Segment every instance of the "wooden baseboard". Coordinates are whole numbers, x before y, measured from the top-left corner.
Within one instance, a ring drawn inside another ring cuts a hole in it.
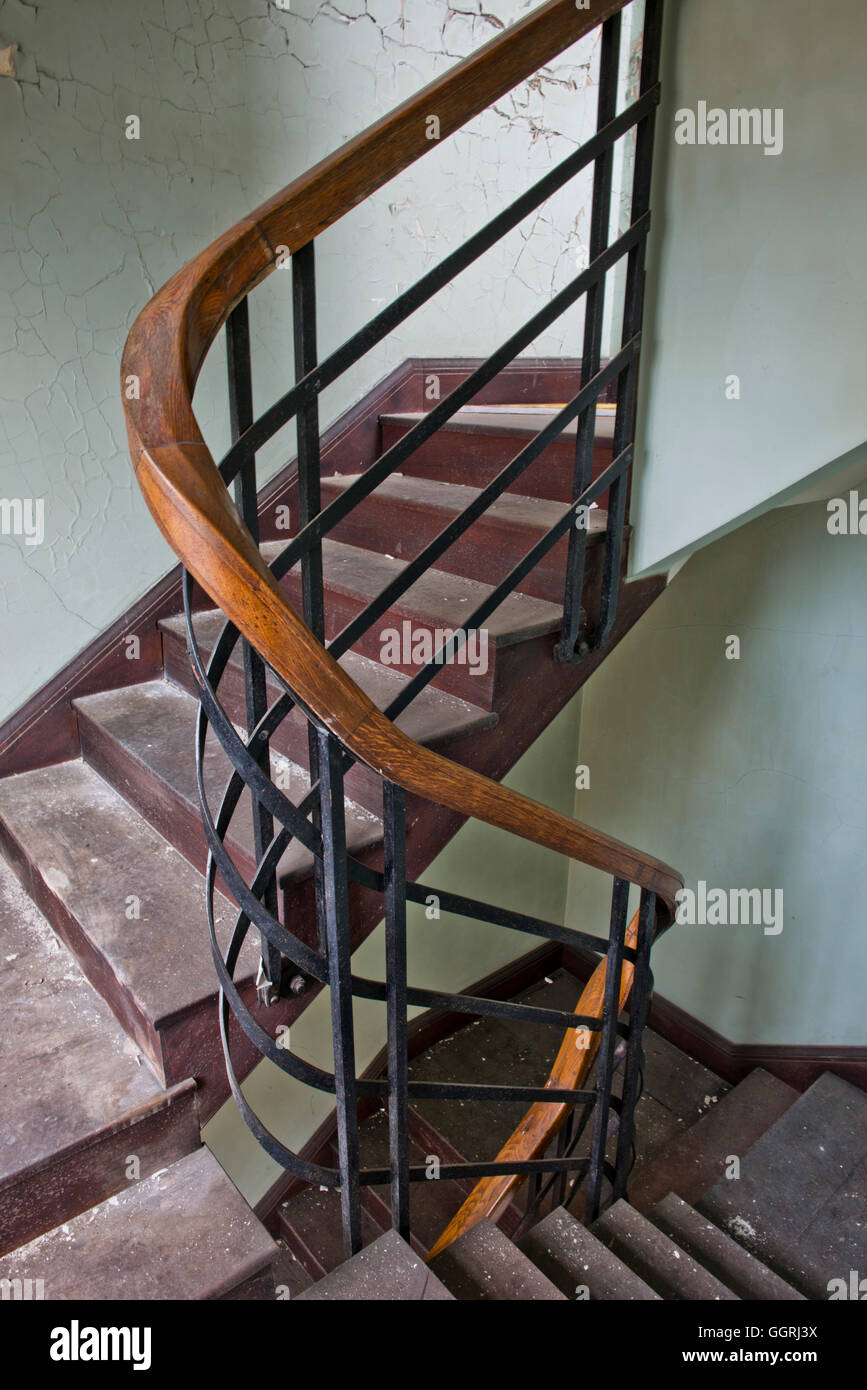
[[[824,1071],[831,1071],[860,1089],[867,1091],[867,1047],[827,1045],[823,1046],[734,1043],[669,1000],[654,993],[649,1018],[649,1026],[664,1039],[733,1085],[757,1068],[761,1068],[800,1091],[805,1091]],[[587,980],[599,959],[589,951],[565,949],[562,965],[580,980]]]

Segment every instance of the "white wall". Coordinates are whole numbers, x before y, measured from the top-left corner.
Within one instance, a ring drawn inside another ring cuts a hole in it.
[[[863,383],[864,324],[867,317],[867,196],[863,152],[867,112],[864,53],[867,48],[867,7],[850,0],[726,0],[669,0],[662,70],[664,101],[659,117],[645,353],[642,360],[641,463],[632,499],[637,538],[631,559],[633,573],[662,566],[683,551],[737,523],[775,495],[867,441],[867,395]],[[770,157],[754,146],[689,146],[674,143],[675,112],[703,100],[711,107],[783,108],[783,153]],[[725,380],[731,373],[740,376],[741,400],[726,400]]]

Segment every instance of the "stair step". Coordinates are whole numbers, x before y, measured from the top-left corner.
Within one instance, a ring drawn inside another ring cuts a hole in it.
[[[153,681],[83,697],[73,702],[78,714],[83,758],[203,874],[209,853],[201,820],[195,762],[197,700],[166,681]],[[237,807],[225,842],[248,883],[255,873],[251,800],[244,794]],[[211,729],[205,745],[204,774],[206,797],[215,819],[232,770],[231,763]],[[374,815],[348,801],[346,805],[347,842],[352,853],[359,854],[382,841],[382,824]],[[309,774],[282,754],[272,754],[272,777],[297,805],[310,789]],[[312,873],[313,856],[298,840],[291,841],[278,865],[278,880],[284,888]]]
[[[499,409],[466,407],[457,413],[400,466],[405,474],[449,483],[470,481],[479,488],[490,482],[557,413],[556,407],[532,409],[513,407]],[[576,426],[574,420],[534,461],[509,490],[565,503],[572,500]],[[592,477],[598,476],[611,461],[614,413],[611,405],[597,408]],[[423,413],[394,413],[380,417],[383,453],[425,417]]]
[[[648,1301],[659,1300],[660,1296],[591,1232],[563,1208],[558,1208],[547,1216],[518,1242],[520,1248],[540,1271],[554,1283],[567,1298],[575,1299],[579,1289],[586,1288],[590,1300]]]
[[[491,593],[494,585],[441,567],[428,570],[377,620],[353,648],[378,662],[383,654],[383,632],[401,628],[408,621],[413,633],[459,628]],[[400,533],[395,519],[385,528],[381,551],[330,539],[323,542],[323,569],[326,597],[326,636],[329,641],[403,571],[410,556],[391,554]],[[555,604],[517,591],[504,600],[485,623],[490,649],[488,670],[483,673],[458,662],[447,663],[436,679],[436,686],[486,709],[491,706],[498,649],[559,630],[562,618],[562,579]],[[301,611],[301,568],[296,566],[282,581],[290,602]],[[279,542],[263,544],[262,554],[270,564],[283,547]],[[412,677],[421,664],[410,661],[392,667]]]
[[[335,540],[375,551],[387,550],[403,561],[414,558],[478,497],[480,489],[464,484],[393,474],[384,481],[331,531]],[[506,491],[437,560],[438,569],[477,580],[500,582],[569,510],[565,503]],[[563,536],[520,583],[518,591],[555,604],[562,603],[568,536]],[[323,507],[338,498],[361,474],[330,477],[322,480]],[[608,515],[598,508],[591,510],[588,531],[589,553],[603,534]],[[588,553],[588,573],[592,567]]]
[[[736,1295],[625,1201],[621,1199],[608,1209],[592,1226],[592,1232],[642,1279],[664,1299],[694,1301],[736,1301]]]
[[[656,1208],[649,1219],[665,1234],[742,1299],[758,1301],[787,1301],[802,1300],[803,1296],[692,1207],[672,1192]]]
[[[315,1284],[298,1295],[296,1301],[451,1301],[453,1296],[396,1232],[388,1231],[367,1247]]]
[[[6,856],[29,893],[165,1085],[224,1071],[216,1008],[217,986],[207,931],[203,877],[87,764],[77,760],[0,780],[0,839]],[[250,935],[245,944],[235,978],[250,990],[258,963],[258,946]],[[227,936],[235,914],[228,901],[215,895],[215,915],[221,940]],[[279,1021],[275,1010],[269,1010],[268,1023]]]
[[[473,737],[497,724],[497,715],[432,685],[419,693],[396,721],[397,726],[417,743],[439,749]],[[340,664],[380,709],[385,710],[409,683],[407,675],[351,650],[340,659]],[[182,616],[162,621],[165,668],[169,679],[195,697],[197,689],[187,655],[185,622]],[[307,721],[298,711],[291,711],[275,735],[272,745],[303,768],[309,767]],[[382,779],[359,763],[346,774],[347,795],[358,804],[379,814],[382,809]],[[241,648],[237,645],[219,689],[220,699],[230,716],[241,724],[245,711]],[[212,652],[225,620],[219,610],[209,610],[196,615],[193,621],[197,642],[205,656]],[[282,692],[282,686],[270,675],[269,690],[273,699]]]
[[[688,1130],[665,1146],[659,1156],[640,1167],[628,1185],[629,1204],[646,1215],[671,1191],[689,1203],[694,1205],[707,1189],[724,1174],[728,1156],[743,1153],[797,1100],[798,1092],[762,1069],[757,1069],[721,1098]]]
[[[462,1235],[431,1262],[430,1268],[458,1300],[494,1301],[510,1300],[533,1301],[564,1300],[564,1295],[492,1221],[483,1220]]]
[[[346,1258],[343,1242],[343,1232],[339,1192],[334,1188],[323,1189],[308,1187],[282,1204],[278,1212],[281,1234],[286,1243],[313,1279],[317,1280],[340,1266]],[[381,1235],[383,1228],[363,1209],[362,1214],[362,1243],[368,1246]]]
[[[267,1280],[276,1246],[206,1147],[200,1149],[0,1259],[0,1279],[42,1280],[45,1300],[132,1300],[143,1304],[155,1300],[206,1300],[238,1295],[247,1284],[261,1293],[262,1280]]]
[[[136,1049],[4,861],[0,860],[0,1101],[4,1123],[4,1142],[0,1147],[0,1253],[5,1253],[129,1186],[128,1155],[138,1158],[137,1177],[145,1177],[197,1147],[200,1142],[194,1083],[189,1079],[168,1090],[161,1089],[141,1062]]]
[[[830,1279],[848,1280],[850,1271],[867,1271],[867,1095],[831,1073],[825,1073],[745,1152],[740,1153],[740,1177],[736,1180],[719,1179],[697,1204],[699,1210],[811,1299],[828,1299]]]

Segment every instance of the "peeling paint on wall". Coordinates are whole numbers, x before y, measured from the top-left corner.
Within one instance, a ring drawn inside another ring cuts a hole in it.
[[[173,562],[137,493],[127,455],[118,382],[121,347],[135,315],[160,284],[218,233],[305,169],[521,15],[527,0],[499,0],[495,7],[395,0],[298,1],[285,10],[267,0],[149,0],[119,7],[114,0],[77,0],[74,24],[65,0],[2,0],[0,31],[15,55],[15,77],[0,85],[3,181],[10,208],[0,226],[0,496],[45,498],[45,544],[26,548],[17,537],[0,535],[0,624],[7,658],[0,679],[0,719],[6,716],[147,589]],[[591,37],[502,101],[322,236],[317,243],[321,350],[327,352],[586,137],[595,116],[597,40]],[[490,352],[574,273],[587,233],[589,179],[578,179],[385,342],[322,398],[324,425],[406,355],[475,355]],[[288,310],[291,277],[277,274],[251,298],[257,407],[284,391],[292,366]],[[207,439],[218,450],[227,442],[224,368],[218,345],[200,384],[196,403]],[[576,310],[529,349],[532,353],[580,352],[580,313]],[[295,438],[284,435],[261,456],[262,478],[293,456]]]

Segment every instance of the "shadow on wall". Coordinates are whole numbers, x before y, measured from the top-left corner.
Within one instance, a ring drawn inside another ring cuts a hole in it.
[[[675,925],[655,952],[657,991],[736,1043],[863,1045],[863,983],[867,954],[863,925],[867,870],[863,846],[867,827],[867,741],[862,713],[867,669],[867,536],[830,534],[825,502],[771,512],[697,554],[585,687],[578,760],[590,768],[591,788],[576,793],[576,815],[656,854],[682,870],[700,921]],[[569,901],[570,921],[594,885],[573,865]]]

